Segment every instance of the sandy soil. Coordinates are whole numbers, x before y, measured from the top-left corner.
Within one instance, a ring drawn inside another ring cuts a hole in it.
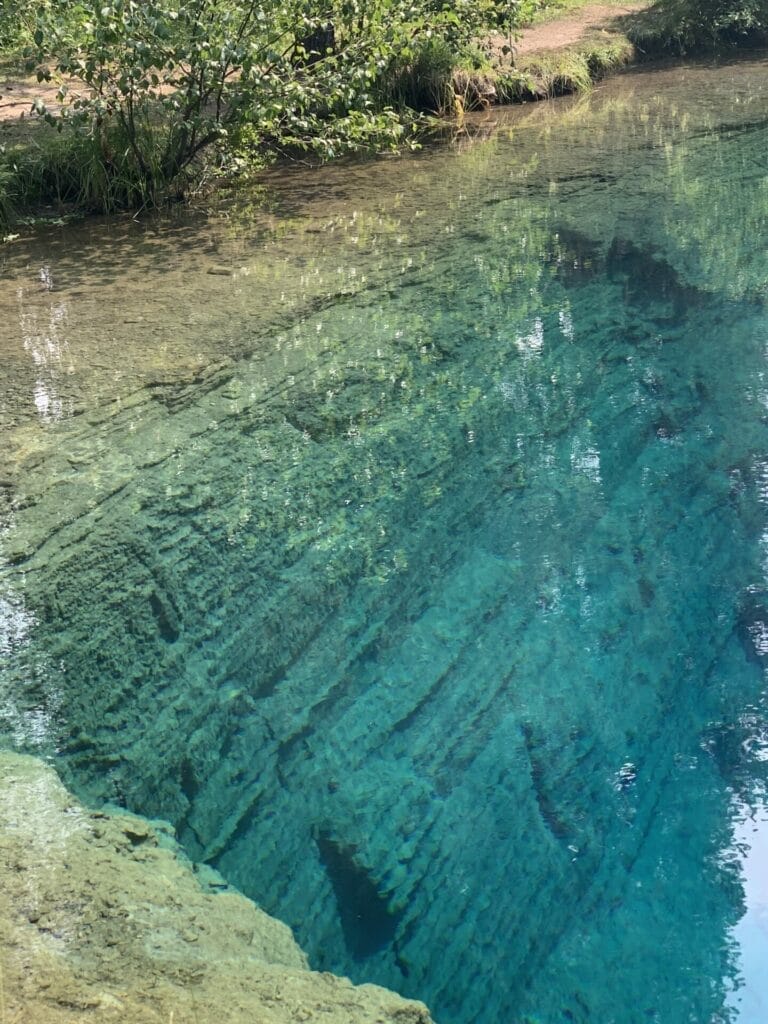
[[[648,6],[648,2],[630,2],[625,4],[601,4],[589,5],[549,22],[536,25],[524,31],[515,44],[515,49],[518,56],[545,50],[553,50],[571,46],[596,33],[616,31],[616,22],[620,17],[643,9]]]
[[[42,99],[53,108],[57,107],[56,96],[59,85],[52,83],[38,83],[35,78],[15,76],[5,77],[0,74],[0,122],[19,121],[28,118],[36,119],[37,115],[32,112],[31,108],[36,98]]]

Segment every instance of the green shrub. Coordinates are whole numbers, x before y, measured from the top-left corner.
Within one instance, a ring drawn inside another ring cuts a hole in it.
[[[644,49],[651,51],[669,49],[681,52],[711,49],[740,43],[763,42],[768,34],[768,0],[658,0],[652,6],[634,19],[628,31],[630,38]]]

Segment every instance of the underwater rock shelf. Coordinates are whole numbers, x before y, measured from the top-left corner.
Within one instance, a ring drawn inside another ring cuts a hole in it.
[[[459,163],[454,178],[474,181],[469,199],[400,228],[414,258],[399,275],[371,249],[371,273],[389,286],[362,288],[272,331],[240,321],[241,352],[180,383],[152,383],[70,422],[55,450],[33,451],[9,516],[2,595],[16,631],[8,643],[2,715],[14,744],[51,751],[67,784],[95,806],[108,800],[173,823],[184,849],[292,927],[311,964],[425,1000],[441,1024],[506,1024],[514,1020],[608,1021],[681,1023],[716,1019],[733,968],[727,937],[743,906],[731,830],[734,802],[749,797],[754,768],[746,739],[762,712],[766,601],[762,543],[766,525],[765,308],[757,293],[761,270],[750,248],[726,283],[719,249],[704,244],[713,215],[684,206],[717,162],[733,176],[749,165],[738,146],[765,146],[765,113],[760,131],[675,136],[674,161],[652,121],[606,168],[603,153],[577,155],[590,172],[551,180],[509,172],[520,153],[508,142],[473,179]],[[607,103],[602,128],[613,139],[616,111]]]
[[[312,379],[335,381],[330,415],[326,386],[292,384],[290,404],[278,392],[256,403],[248,372],[145,422],[156,438],[187,432],[189,440],[55,535],[25,564],[28,594],[39,576],[56,585],[36,607],[51,666],[66,664],[50,697],[66,706],[72,732],[59,738],[64,775],[93,800],[113,800],[174,821],[184,846],[293,927],[315,964],[427,996],[446,1020],[502,1019],[544,971],[564,972],[587,915],[599,915],[622,953],[642,911],[661,932],[694,894],[683,877],[656,878],[656,808],[670,790],[682,801],[688,779],[680,760],[697,762],[696,784],[720,767],[700,752],[704,727],[725,717],[729,700],[716,684],[722,661],[751,688],[758,683],[738,635],[735,604],[724,615],[722,594],[738,595],[751,574],[764,424],[751,418],[725,432],[748,362],[750,325],[734,323],[744,362],[713,361],[690,342],[712,315],[706,300],[682,337],[660,347],[657,335],[674,302],[674,284],[637,283],[628,299],[624,281],[579,279],[549,285],[541,317],[505,311],[478,337],[479,310],[442,303],[441,334],[455,339],[451,353],[423,359],[424,332],[400,375],[408,389],[391,387],[395,344],[384,367],[356,359],[348,386],[343,365],[319,363]],[[696,790],[697,827],[688,840],[699,858],[720,804],[710,807]],[[395,396],[373,413],[358,380],[367,374]],[[456,975],[486,971],[498,978],[491,993],[455,986]],[[589,999],[628,982],[609,960]],[[707,946],[694,948],[680,970],[710,970]],[[360,324],[344,315],[335,327],[347,351]],[[633,326],[631,339],[599,312],[608,305]],[[385,317],[401,323],[425,311],[389,306]],[[664,830],[692,829],[683,803]],[[315,438],[289,421],[326,422]],[[384,314],[375,308],[360,314],[374,327]],[[644,889],[652,884],[662,892],[648,905]]]

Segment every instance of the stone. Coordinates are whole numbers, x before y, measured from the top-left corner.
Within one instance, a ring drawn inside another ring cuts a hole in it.
[[[349,980],[312,971],[287,926],[263,913],[254,903],[233,889],[216,894],[202,889],[189,862],[178,849],[160,848],[154,824],[133,815],[99,812],[98,821],[71,797],[52,768],[35,757],[0,752],[0,885],[5,897],[0,909],[0,935],[3,941],[3,1019],[19,1024],[165,1024],[169,1021],[206,1020],[224,1024],[277,1024],[321,1018],[327,1024],[432,1024],[425,1006],[373,985],[354,986]],[[148,861],[136,859],[135,842],[153,854]],[[30,894],[38,894],[39,904],[30,908]]]

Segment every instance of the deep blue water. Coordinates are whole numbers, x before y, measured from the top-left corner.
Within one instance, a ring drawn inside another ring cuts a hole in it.
[[[143,227],[101,226],[44,237],[4,254],[3,350],[9,371],[1,418],[6,437],[1,710],[8,742],[48,754],[78,793],[173,821],[187,850],[291,925],[314,965],[425,999],[441,1024],[709,1024],[766,1020],[757,963],[766,945],[763,834],[766,758],[768,379],[767,369],[768,76],[762,63],[629,76],[587,100],[480,124],[485,139],[418,158],[277,181],[270,209]]]

